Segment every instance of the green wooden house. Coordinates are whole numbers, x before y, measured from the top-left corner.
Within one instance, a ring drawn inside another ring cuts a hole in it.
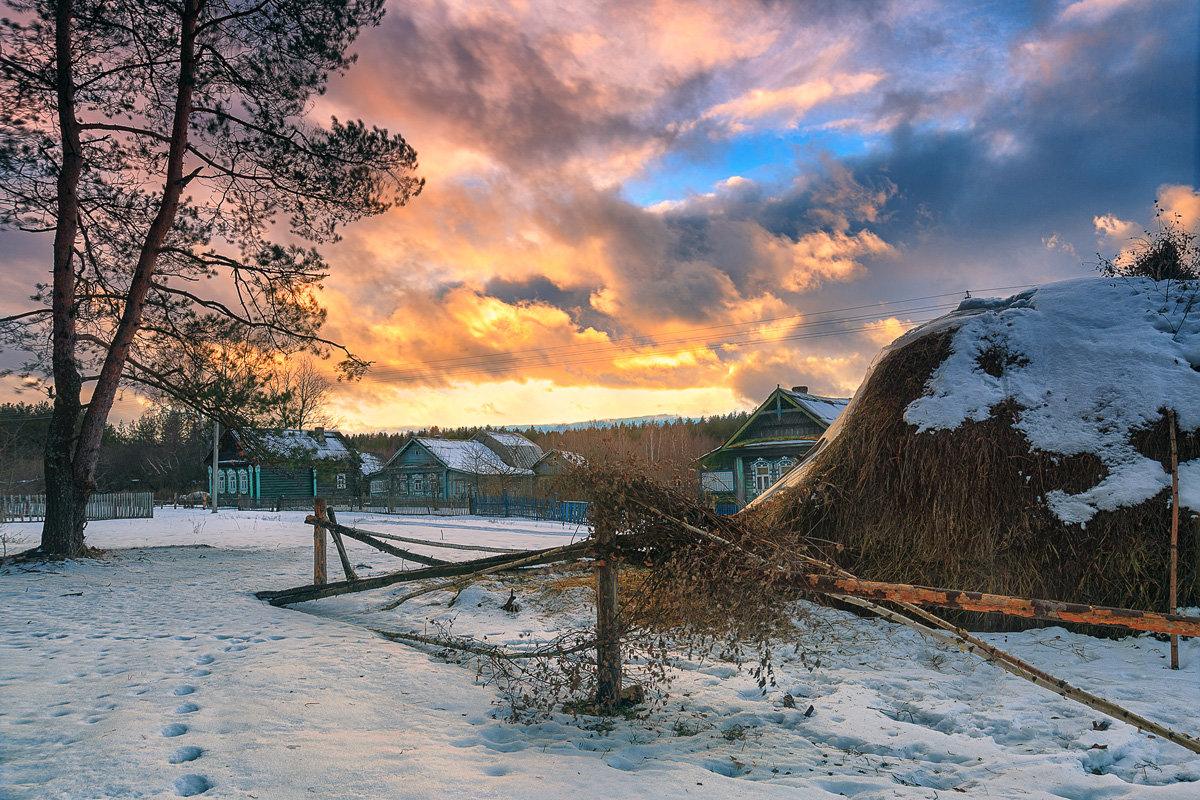
[[[755,411],[747,422],[722,445],[699,458],[703,491],[716,505],[740,508],[760,494],[800,462],[848,403],[849,399],[825,397],[809,394],[806,386],[795,386],[788,390],[778,386]]]
[[[223,431],[218,447],[217,482],[218,505],[257,507],[278,504],[281,499],[284,506],[296,506],[320,496],[334,503],[354,503],[364,492],[363,459],[339,432],[316,428],[312,430],[293,430],[257,431],[242,433],[232,430]],[[211,452],[206,459],[211,486]]]
[[[479,431],[469,441],[427,437],[413,437],[377,472],[370,476],[370,492],[373,503],[387,498],[402,503],[407,499],[459,499],[477,495],[499,495],[504,492],[525,496],[532,494],[534,471],[530,468],[542,455],[541,448],[519,434],[496,431]]]

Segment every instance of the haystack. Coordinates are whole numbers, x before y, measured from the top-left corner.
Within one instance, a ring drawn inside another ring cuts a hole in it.
[[[1179,605],[1200,605],[1200,299],[1197,287],[1149,280],[1096,278],[1049,284],[1003,300],[967,300],[954,313],[908,332],[879,355],[847,409],[805,462],[746,511],[757,524],[829,541],[830,557],[862,578],[1163,611],[1167,604],[1171,498],[1169,412],[1175,412],[1181,498]],[[1011,624],[998,618],[972,624],[993,628]]]

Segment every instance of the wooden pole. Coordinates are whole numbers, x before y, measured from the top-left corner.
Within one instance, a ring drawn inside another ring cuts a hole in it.
[[[313,584],[317,586],[324,586],[327,582],[326,537],[324,527],[314,523],[313,528],[314,552],[314,577]],[[326,518],[326,501],[322,498],[316,498],[314,504],[314,517],[323,522]]]
[[[1168,412],[1170,431],[1172,488],[1172,514],[1170,540],[1169,614],[1175,614],[1177,609],[1177,577],[1179,510],[1178,455],[1176,432],[1176,417],[1174,409]],[[1172,634],[1170,640],[1171,668],[1176,671],[1179,667],[1178,635]]]
[[[329,529],[338,553],[344,573],[348,581],[355,582],[358,578],[348,557],[343,541],[339,532],[334,528]],[[331,525],[336,525],[336,515],[333,508],[327,508],[327,514]]]
[[[881,600],[937,606],[951,609],[993,613],[1043,620],[1120,627],[1139,631],[1200,637],[1200,618],[1120,608],[1016,597],[994,594],[869,581],[856,578],[830,575],[806,574],[796,579],[799,585],[826,594],[842,594],[873,600]]]
[[[1200,740],[1173,730],[1133,713],[1116,704],[1085,691],[1051,675],[1009,653],[987,643],[964,630],[916,606],[905,603],[898,604],[905,610],[918,615],[925,622],[935,626],[930,627],[867,600],[846,595],[831,595],[844,602],[861,607],[887,620],[903,624],[933,639],[952,645],[992,663],[1004,670],[1064,697],[1075,701],[1179,745],[1194,753],[1200,753]]]
[[[618,605],[618,571],[612,548],[615,537],[614,524],[606,512],[604,500],[598,497],[595,501],[600,511],[594,520],[594,534],[597,550],[595,565],[597,622],[596,627],[597,680],[596,705],[601,712],[609,712],[615,708],[620,699],[622,677],[619,633],[617,629]]]

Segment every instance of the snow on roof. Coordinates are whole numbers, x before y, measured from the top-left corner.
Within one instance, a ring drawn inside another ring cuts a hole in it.
[[[575,452],[562,450],[553,449],[547,451],[540,457],[536,463],[540,464],[555,458],[560,459],[571,466],[576,467],[586,466],[587,462],[583,456]]]
[[[353,454],[342,438],[340,432],[327,430],[320,434],[316,431],[286,429],[260,433],[257,443],[261,449],[270,454],[290,458],[305,458],[317,460],[350,460]]]
[[[827,426],[831,425],[838,416],[850,402],[850,398],[831,398],[804,393],[786,389],[780,389],[783,393],[802,405]]]
[[[1057,489],[1046,494],[1047,507],[1065,523],[1084,524],[1099,511],[1140,504],[1170,485],[1170,476],[1159,463],[1140,454],[1130,443],[1132,434],[1159,421],[1164,410],[1173,408],[1182,431],[1200,428],[1200,316],[1192,307],[1200,290],[1142,278],[1085,278],[1043,285],[1005,299],[969,299],[954,312],[908,332],[882,351],[873,364],[892,351],[931,333],[953,329],[952,353],[928,381],[925,394],[908,405],[904,419],[922,431],[953,429],[965,422],[986,420],[997,405],[1010,400],[1018,409],[1015,426],[1036,450],[1068,456],[1089,453],[1096,455],[1105,466],[1105,476],[1098,484],[1073,495]],[[783,487],[801,482],[813,461],[811,456],[755,502]],[[981,367],[980,356],[997,352],[1006,365],[998,378]],[[1181,503],[1200,512],[1200,490],[1181,491]],[[1181,478],[1200,474],[1200,458],[1179,464]],[[841,420],[832,425],[812,452],[814,456],[841,430]]]
[[[382,470],[382,463],[378,457],[373,454],[367,453],[360,453],[360,471],[365,476]]]
[[[504,463],[521,468],[531,468],[543,455],[542,448],[522,435],[516,433],[504,431],[480,430],[472,438],[491,448],[500,458]]]
[[[451,469],[462,472],[485,475],[533,475],[531,469],[510,466],[502,461],[493,451],[480,442],[473,440],[456,440],[418,437],[414,439],[426,448],[440,461]]]
[[[517,433],[502,431],[492,431],[490,430],[485,432],[499,442],[509,446],[536,446],[532,441]]]

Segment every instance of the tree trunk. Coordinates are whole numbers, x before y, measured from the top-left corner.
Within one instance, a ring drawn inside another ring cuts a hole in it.
[[[78,231],[79,200],[77,191],[83,165],[79,123],[75,116],[75,95],[72,47],[73,2],[60,2],[55,11],[56,63],[59,127],[62,152],[62,168],[57,181],[57,220],[53,247],[52,338],[52,364],[54,379],[54,404],[44,451],[44,469],[47,505],[40,549],[44,555],[59,557],[79,557],[87,553],[83,535],[88,487],[77,482],[74,467],[76,427],[81,409],[81,380],[76,362],[76,338],[75,277],[73,265],[74,246]]]

